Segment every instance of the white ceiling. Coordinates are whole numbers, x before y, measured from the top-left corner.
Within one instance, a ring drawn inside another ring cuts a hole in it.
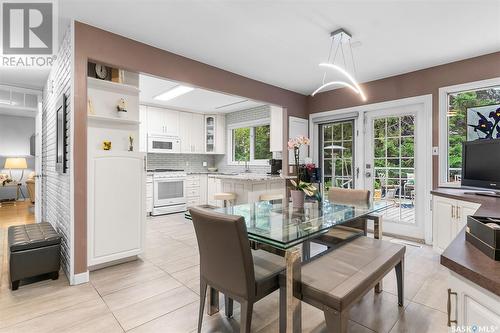
[[[152,105],[162,106],[178,110],[182,110],[203,113],[225,113],[248,109],[259,106],[266,104],[264,103],[251,100],[242,97],[215,92],[199,88],[196,88],[192,91],[168,101],[162,101],[154,99],[154,97],[179,85],[179,83],[140,74],[139,81],[140,94],[139,98],[141,103]]]
[[[146,1],[118,0],[60,0],[60,13],[65,18],[73,18],[160,48],[261,81],[308,95],[318,87],[323,73],[317,65],[327,59],[330,40],[329,33],[342,26],[353,34],[353,42],[358,41],[362,44],[354,49],[359,82],[364,82],[433,66],[500,50],[500,1],[494,0],[376,0],[322,1],[318,0],[280,1],[248,1],[150,0]]]
[[[145,1],[121,0],[59,0],[59,12],[61,17],[60,30],[65,31],[70,19],[76,19],[181,55],[261,81],[308,95],[318,86],[323,72],[316,66],[327,58],[330,31],[343,27],[352,33],[354,42],[362,42],[354,50],[359,81],[364,82],[493,52],[500,50],[500,0],[363,0],[294,0],[267,1],[191,0],[149,0]],[[16,79],[32,86],[42,87],[45,79],[35,72],[30,79],[5,74],[5,69],[0,68],[0,82],[16,83]]]

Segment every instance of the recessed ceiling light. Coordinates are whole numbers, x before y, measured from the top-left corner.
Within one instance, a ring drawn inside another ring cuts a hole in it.
[[[162,101],[168,101],[194,90],[194,88],[187,86],[179,85],[169,90],[154,97],[154,99]]]

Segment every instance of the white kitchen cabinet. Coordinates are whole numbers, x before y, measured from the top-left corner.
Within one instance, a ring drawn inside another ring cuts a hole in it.
[[[280,151],[278,152],[283,152],[283,108],[275,106],[271,106],[270,109],[270,151],[275,152]]]
[[[181,142],[181,153],[195,153],[199,154],[204,153],[205,146],[204,141],[204,115],[195,113],[185,112],[179,112],[179,135]]]
[[[207,185],[208,190],[207,193],[207,203],[210,205],[218,206],[222,206],[220,200],[215,200],[214,198],[214,194],[220,192],[221,192],[221,179],[212,176],[208,176]]]
[[[448,293],[449,311],[448,316],[451,321],[457,320],[456,326],[461,327],[469,327],[476,326],[483,329],[483,332],[493,332],[493,330],[484,330],[484,329],[494,327],[500,327],[500,297],[481,287],[476,284],[450,270],[448,281],[449,292]]]
[[[205,141],[205,152],[211,154],[225,154],[225,119],[224,115],[205,115],[204,125]]]
[[[101,265],[140,254],[143,250],[145,242],[146,192],[145,166],[144,153],[134,152],[104,151],[91,151],[88,156],[87,201],[88,264],[91,269],[97,265]]]
[[[466,225],[467,217],[469,215],[473,215],[480,205],[476,203],[467,202],[434,195],[433,198],[432,210],[433,222],[433,248],[441,254],[451,242]]]
[[[207,174],[200,174],[200,204],[202,205],[206,205],[208,202],[207,197],[208,199],[208,178]]]
[[[179,136],[179,114],[180,112],[163,108],[147,106],[147,123],[148,133],[153,134],[163,134],[173,136]]]

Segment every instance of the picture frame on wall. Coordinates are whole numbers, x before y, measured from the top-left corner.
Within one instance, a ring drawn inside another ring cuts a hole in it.
[[[56,143],[55,147],[56,151],[56,171],[60,173],[67,173],[67,148],[68,144],[67,125],[67,96],[63,93],[56,105]]]
[[[500,138],[500,104],[493,104],[489,105],[467,108],[466,116],[467,130],[467,141],[472,141],[480,139],[493,139]]]

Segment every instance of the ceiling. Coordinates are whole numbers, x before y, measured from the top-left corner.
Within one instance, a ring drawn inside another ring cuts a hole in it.
[[[178,110],[182,110],[203,113],[225,113],[248,109],[259,106],[266,104],[264,103],[251,100],[242,97],[220,93],[208,90],[197,88],[183,95],[177,97],[168,101],[161,101],[153,98],[179,85],[179,83],[140,74],[139,81],[140,94],[139,98],[141,103],[152,105],[162,106]]]
[[[317,64],[327,60],[330,41],[329,33],[342,26],[353,34],[353,42],[362,42],[354,51],[359,82],[364,82],[412,71],[500,50],[500,1],[490,0],[388,0],[362,1],[356,0],[330,1],[310,0],[288,1],[245,1],[153,0],[143,1],[121,0],[61,0],[60,12],[64,19],[73,18],[160,48],[261,81],[304,94],[309,94],[319,86],[323,72]]]
[[[59,0],[60,32],[64,31],[72,18],[214,66],[261,81],[304,94],[309,94],[319,86],[323,73],[317,64],[327,59],[330,40],[329,33],[341,27],[350,31],[357,46],[353,49],[357,67],[358,81],[364,82],[493,52],[500,50],[500,1],[492,0],[349,0],[297,0],[264,1],[194,0]],[[6,80],[42,87],[45,78],[35,72],[30,80],[10,74]],[[0,68],[0,82],[5,82],[4,68]]]

